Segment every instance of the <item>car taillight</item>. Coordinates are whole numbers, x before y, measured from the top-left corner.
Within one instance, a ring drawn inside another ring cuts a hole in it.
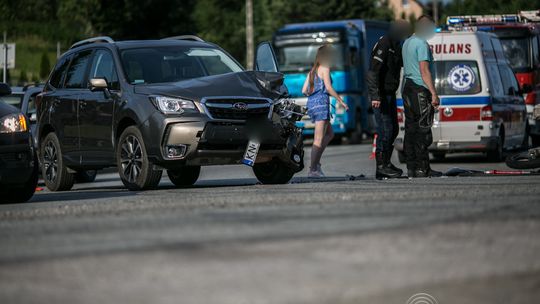
[[[404,116],[403,109],[399,108],[397,110],[397,115],[398,123],[403,123],[404,120]]]
[[[493,116],[492,107],[489,105],[481,108],[480,117],[481,120],[484,121],[489,121],[493,120]]]
[[[535,105],[536,97],[536,92],[532,91],[534,92],[532,92],[525,94],[524,93],[525,104],[530,105]]]

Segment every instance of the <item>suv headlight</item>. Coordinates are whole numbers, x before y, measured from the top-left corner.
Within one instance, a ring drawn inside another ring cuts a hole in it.
[[[27,128],[27,124],[26,119],[23,114],[10,114],[0,118],[0,133],[7,133],[24,132],[28,130]]]
[[[185,112],[198,112],[193,101],[179,98],[175,98],[163,96],[152,96],[150,98],[154,104],[162,113],[167,114],[181,114]]]

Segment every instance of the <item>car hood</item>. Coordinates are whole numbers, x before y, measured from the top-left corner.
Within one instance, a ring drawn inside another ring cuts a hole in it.
[[[287,90],[283,82],[283,74],[279,73],[275,73],[251,71],[246,71],[242,72],[238,72],[191,79],[172,83],[166,83],[143,85],[136,85],[134,88],[135,93],[142,94],[176,96],[196,101],[200,101],[203,97],[222,97],[226,96],[245,97],[266,98],[275,99],[287,93]]]
[[[20,110],[17,108],[0,101],[0,117],[7,116],[5,115],[16,113],[20,113]]]

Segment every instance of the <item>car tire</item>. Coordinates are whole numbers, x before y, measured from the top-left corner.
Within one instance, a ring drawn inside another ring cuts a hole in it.
[[[503,161],[504,157],[504,135],[500,134],[498,138],[498,142],[497,143],[496,148],[490,151],[487,151],[487,159],[490,161],[495,162],[499,162]]]
[[[11,187],[4,191],[0,191],[0,195],[2,196],[2,203],[10,204],[15,203],[22,203],[26,202],[31,199],[35,192],[38,181],[39,171],[39,166],[37,156],[34,156],[34,165],[32,174],[28,180],[24,185]]]
[[[406,156],[404,151],[397,151],[398,159],[401,164],[407,163],[406,162]]]
[[[75,181],[78,183],[91,183],[95,181],[97,174],[97,170],[87,170],[85,171],[78,171],[75,175]]]
[[[66,191],[71,189],[74,183],[74,175],[68,172],[67,166],[65,166],[59,140],[55,133],[49,133],[42,142],[40,150],[41,168],[42,177],[47,188],[52,191]]]
[[[253,171],[258,180],[263,184],[286,184],[291,180],[295,173],[293,169],[289,167],[284,163],[276,159],[265,163],[255,164],[253,167]]]
[[[506,163],[508,167],[515,169],[533,169],[540,168],[540,158],[534,158],[530,156],[529,151],[524,151],[519,153],[511,155],[506,158]]]
[[[200,166],[186,166],[181,168],[172,170],[167,170],[168,177],[175,186],[180,187],[185,187],[192,186],[198,179],[200,174],[201,168]]]
[[[531,148],[539,147],[540,145],[540,135],[534,135],[532,134],[530,135],[531,139]]]
[[[126,188],[132,191],[153,189],[157,187],[161,178],[162,170],[155,170],[152,163],[149,161],[145,144],[141,133],[136,126],[130,126],[123,131],[118,141],[116,155],[116,159],[120,177]]]

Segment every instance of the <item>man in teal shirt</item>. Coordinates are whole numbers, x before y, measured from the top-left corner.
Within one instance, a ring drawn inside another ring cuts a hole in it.
[[[433,77],[433,56],[427,40],[435,35],[435,22],[430,16],[424,15],[417,19],[415,34],[405,41],[402,52],[405,81],[402,94],[404,103],[405,121],[404,151],[406,156],[408,173],[408,177],[426,177],[441,176],[443,173],[432,170],[429,163],[429,147],[433,141],[431,129],[433,122],[435,108],[439,105],[440,101],[434,86]]]

